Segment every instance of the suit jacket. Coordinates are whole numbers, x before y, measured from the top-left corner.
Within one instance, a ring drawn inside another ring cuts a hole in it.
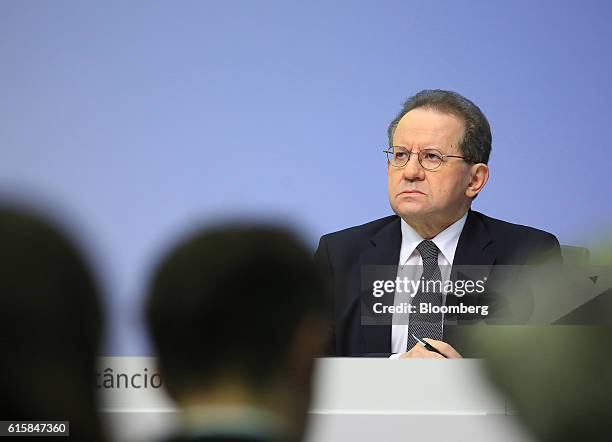
[[[361,314],[361,271],[363,266],[376,265],[398,266],[402,238],[400,218],[395,214],[366,224],[325,235],[321,238],[315,256],[316,262],[329,279],[333,296],[333,313],[329,344],[327,352],[328,356],[351,356],[388,357],[391,353],[391,325],[362,325]],[[520,265],[530,262],[534,257],[549,262],[561,262],[561,252],[559,242],[552,234],[529,227],[513,224],[492,218],[470,209],[458,242],[453,264],[453,270],[458,266],[478,266],[479,278],[488,277],[490,282],[494,266],[505,265]],[[462,325],[472,319],[458,315],[455,319],[457,326],[444,326],[444,340],[460,351],[465,356],[478,356],[464,353],[468,350],[463,347]]]

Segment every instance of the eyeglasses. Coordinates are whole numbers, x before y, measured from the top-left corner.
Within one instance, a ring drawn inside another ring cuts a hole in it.
[[[424,149],[416,153],[419,163],[425,170],[432,171],[438,169],[447,158],[459,158],[468,161],[466,157],[453,155],[445,155],[435,149]],[[394,167],[398,168],[402,168],[406,166],[410,159],[410,156],[414,153],[400,146],[393,146],[384,151],[390,164]]]

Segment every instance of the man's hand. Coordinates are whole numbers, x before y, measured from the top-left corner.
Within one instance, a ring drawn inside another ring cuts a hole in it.
[[[416,344],[407,352],[401,354],[399,359],[410,359],[414,358],[429,359],[445,359],[442,355],[428,350],[419,344]],[[430,344],[450,359],[462,358],[462,356],[450,345],[444,342],[428,338],[423,339]]]

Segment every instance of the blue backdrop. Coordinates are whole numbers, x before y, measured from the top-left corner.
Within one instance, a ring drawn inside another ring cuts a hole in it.
[[[488,215],[552,231],[563,243],[582,244],[609,225],[611,151],[612,5],[606,1],[491,2],[487,1],[352,1],[270,2],[236,1],[127,2],[15,1],[0,0],[0,184],[5,194],[31,195],[46,201],[72,221],[93,254],[104,285],[110,322],[107,355],[141,355],[150,352],[141,327],[139,305],[149,270],[167,243],[193,221],[231,215],[274,218],[297,224],[314,248],[319,235],[390,214],[386,193],[386,126],[408,96],[423,88],[452,88],[478,103],[490,120],[493,130],[492,177],[474,207]]]

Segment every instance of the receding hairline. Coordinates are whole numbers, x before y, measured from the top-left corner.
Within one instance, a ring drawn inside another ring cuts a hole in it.
[[[397,126],[402,119],[411,112],[417,110],[424,110],[437,113],[443,115],[450,115],[456,118],[461,124],[462,132],[459,138],[457,147],[460,147],[465,137],[467,128],[466,125],[466,119],[462,114],[451,106],[438,103],[425,103],[425,104],[415,107],[406,112],[391,125],[391,141],[393,140]]]

